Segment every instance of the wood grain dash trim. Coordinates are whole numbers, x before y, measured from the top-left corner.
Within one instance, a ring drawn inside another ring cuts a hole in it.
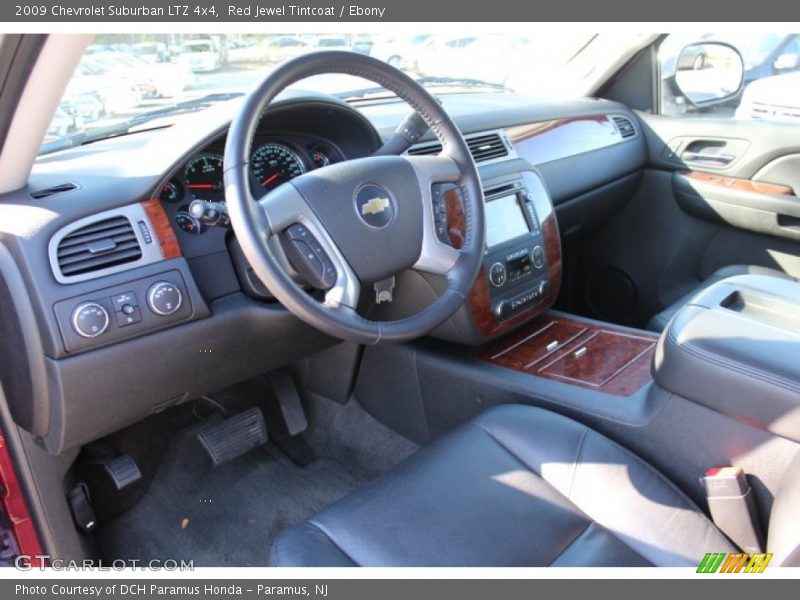
[[[177,258],[182,256],[182,252],[178,241],[167,214],[162,205],[160,199],[151,199],[141,203],[148,217],[153,228],[153,233],[160,246],[163,257],[167,260]]]

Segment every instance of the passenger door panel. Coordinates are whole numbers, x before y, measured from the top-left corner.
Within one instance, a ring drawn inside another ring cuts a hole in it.
[[[643,327],[651,316],[698,286],[700,282],[720,267],[735,264],[756,265],[778,269],[800,278],[800,125],[716,118],[663,116],[637,112],[647,142],[648,166],[636,195],[606,226],[584,239],[580,272],[587,312],[595,317]]]

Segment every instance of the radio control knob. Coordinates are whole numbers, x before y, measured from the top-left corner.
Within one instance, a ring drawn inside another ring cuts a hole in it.
[[[507,275],[505,265],[499,262],[495,262],[491,267],[489,273],[489,277],[491,284],[495,287],[501,287],[506,283]]]
[[[542,297],[548,294],[550,290],[550,286],[548,281],[543,281],[539,284],[538,289],[538,293],[540,297]]]
[[[147,295],[147,303],[151,311],[158,315],[165,316],[173,314],[179,310],[182,304],[182,295],[179,288],[170,282],[160,281],[152,285],[149,289]]]
[[[71,321],[73,328],[78,335],[87,338],[93,338],[98,336],[105,332],[109,324],[109,315],[106,309],[101,305],[95,302],[85,302],[76,307],[73,312]]]
[[[507,301],[500,301],[495,307],[495,314],[498,318],[503,319],[509,317],[512,311],[511,307],[511,303]]]
[[[531,258],[534,266],[538,269],[542,268],[545,263],[545,255],[544,250],[542,246],[537,245],[533,249],[531,253]]]

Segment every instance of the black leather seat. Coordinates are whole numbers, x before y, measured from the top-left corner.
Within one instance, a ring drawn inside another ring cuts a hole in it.
[[[749,274],[770,276],[784,279],[795,280],[793,277],[780,270],[764,267],[749,265],[730,265],[717,270],[704,280],[694,289],[680,298],[650,319],[647,326],[648,330],[659,332],[664,330],[671,318],[699,292],[717,282],[732,276]]]
[[[600,434],[568,418],[534,407],[507,405],[490,410],[410,458],[398,467],[304,522],[285,531],[273,546],[270,559],[274,566],[688,566],[697,566],[706,552],[734,552],[733,546],[678,487],[641,459]]]

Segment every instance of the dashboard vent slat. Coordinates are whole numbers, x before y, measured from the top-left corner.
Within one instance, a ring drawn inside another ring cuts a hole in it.
[[[633,124],[629,118],[621,116],[613,116],[612,119],[618,131],[623,139],[634,137],[636,135],[636,131]]]
[[[466,140],[474,160],[478,163],[506,156],[509,154],[508,148],[499,134],[495,133],[490,134],[466,137]],[[408,154],[416,156],[429,155],[438,155],[442,150],[441,144],[434,143],[414,147],[408,150]]]
[[[30,196],[34,199],[40,200],[54,195],[71,191],[77,188],[77,185],[73,183],[64,183],[61,184],[38,190],[31,192]]]
[[[468,146],[473,157],[476,162],[481,162],[508,155],[508,150],[498,134],[490,134],[466,139]]]
[[[435,143],[429,145],[414,147],[408,150],[408,154],[416,156],[431,155],[437,155],[441,153],[442,149],[441,144]]]
[[[59,242],[56,253],[60,271],[65,276],[82,274],[138,260],[142,257],[142,250],[130,221],[125,216],[117,216],[87,225],[76,230],[67,235]]]

